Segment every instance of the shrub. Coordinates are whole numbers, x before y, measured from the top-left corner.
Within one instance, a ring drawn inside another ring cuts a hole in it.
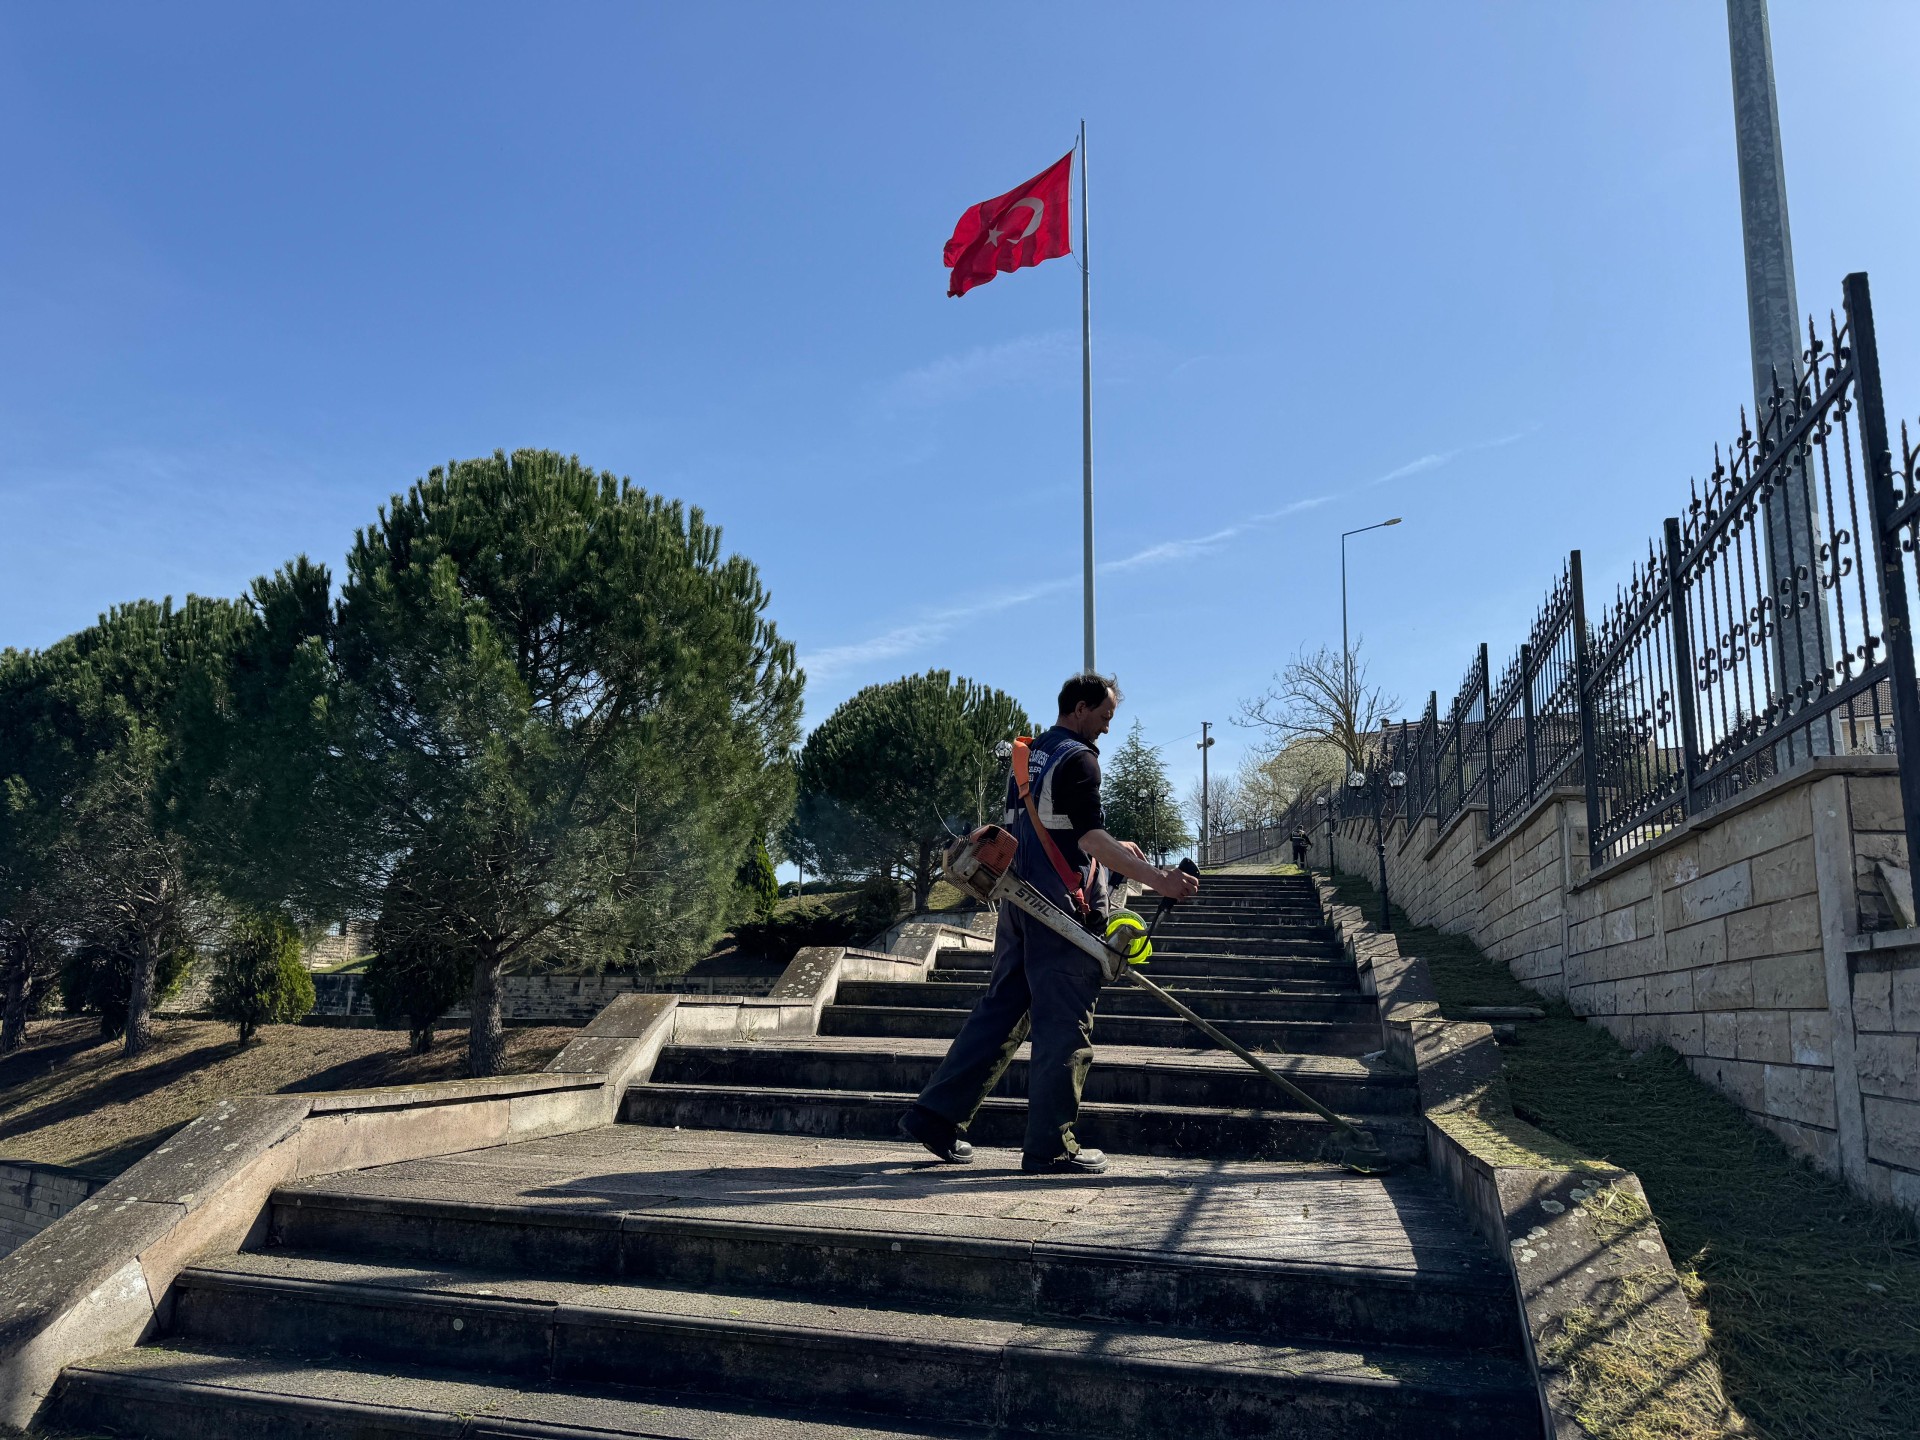
[[[277,912],[247,916],[237,923],[219,954],[210,987],[211,1009],[214,1017],[237,1025],[240,1046],[250,1043],[260,1025],[294,1023],[311,1011],[315,1001],[314,985],[301,960],[301,939],[293,924]]]
[[[374,952],[366,965],[367,986],[377,1021],[384,1026],[405,1025],[413,1053],[425,1053],[431,1048],[436,1020],[466,996],[473,970],[463,951],[448,939],[427,930],[397,925],[384,914],[373,933]]]
[[[764,841],[754,840],[737,874],[737,885],[753,919],[765,920],[773,914],[781,893],[774,865]]]
[[[857,941],[872,939],[892,925],[905,911],[913,893],[908,887],[884,874],[875,874],[861,885],[849,916]]]
[[[734,937],[739,949],[784,965],[792,960],[799,949],[814,946],[842,946],[852,943],[856,936],[856,928],[850,915],[836,913],[818,904],[793,907],[764,920],[748,922],[735,928]]]

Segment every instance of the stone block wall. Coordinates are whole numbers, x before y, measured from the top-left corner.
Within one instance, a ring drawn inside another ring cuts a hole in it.
[[[107,1182],[60,1166],[0,1158],[0,1256],[6,1255],[88,1197]]]
[[[1633,1048],[1664,1044],[1791,1148],[1870,1195],[1920,1212],[1920,934],[1895,891],[1910,885],[1897,772],[1887,756],[1821,760],[1735,797],[1589,875],[1584,796],[1554,791],[1504,837],[1487,844],[1484,811],[1472,811],[1439,835],[1431,818],[1387,836],[1388,877],[1394,900],[1418,922],[1465,935],[1541,995],[1559,998]],[[1335,837],[1339,865],[1377,879],[1378,861],[1371,822],[1349,822]]]

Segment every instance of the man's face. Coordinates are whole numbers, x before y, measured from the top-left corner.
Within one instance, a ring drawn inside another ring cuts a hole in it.
[[[1097,707],[1078,705],[1070,718],[1070,727],[1083,738],[1091,741],[1108,733],[1116,710],[1118,701],[1113,691],[1109,690],[1103,702]]]

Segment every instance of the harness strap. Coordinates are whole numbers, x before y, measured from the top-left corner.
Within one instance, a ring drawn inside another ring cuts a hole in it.
[[[1024,805],[1031,824],[1057,874],[1082,916],[1086,915],[1090,908],[1085,893],[1085,877],[1069,864],[1047,828],[1042,824],[1031,792],[1030,755],[1032,741],[1030,737],[1017,737],[1013,744],[1012,769],[1019,796]]]

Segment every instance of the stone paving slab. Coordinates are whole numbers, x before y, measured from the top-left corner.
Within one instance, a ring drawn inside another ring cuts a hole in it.
[[[982,1150],[971,1167],[921,1162],[912,1146],[894,1143],[621,1125],[593,1131],[315,1179],[282,1191],[498,1206],[594,1215],[668,1214],[855,1229],[897,1227],[915,1234],[973,1234],[1169,1258],[1198,1256],[1505,1280],[1491,1255],[1426,1172],[1359,1178],[1331,1166],[1276,1162],[1224,1162],[1117,1156],[1101,1177],[1042,1177],[1020,1174],[1015,1150]]]

